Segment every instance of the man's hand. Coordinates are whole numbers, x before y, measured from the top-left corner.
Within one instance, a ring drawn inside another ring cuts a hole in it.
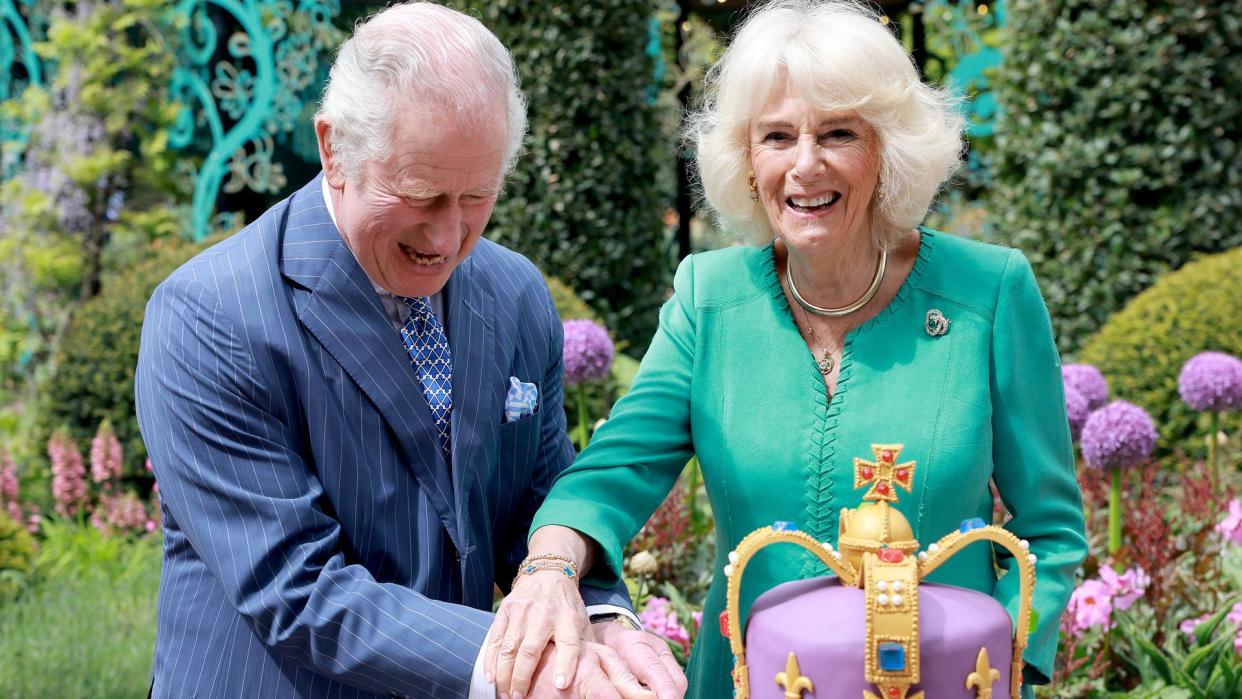
[[[687,690],[688,684],[684,673],[670,650],[665,640],[653,634],[637,630],[617,622],[604,622],[591,625],[591,629],[597,641],[606,645],[620,657],[639,680],[654,691],[657,699],[681,699]]]
[[[572,684],[567,690],[558,690],[554,682],[556,655],[555,644],[548,644],[533,676],[528,699],[657,699],[656,695],[641,686],[639,681],[617,654],[606,645],[584,640]]]

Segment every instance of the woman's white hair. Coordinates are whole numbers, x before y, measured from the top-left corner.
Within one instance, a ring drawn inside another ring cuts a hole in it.
[[[774,234],[762,206],[749,198],[749,124],[773,98],[789,88],[826,110],[855,111],[877,132],[880,150],[879,184],[872,205],[872,234],[877,247],[891,248],[903,233],[922,222],[938,190],[955,173],[961,158],[963,120],[956,97],[923,83],[909,54],[874,10],[855,0],[777,0],[761,7],[744,21],[723,56],[707,73],[705,106],[688,118],[687,138],[696,147],[699,176],[705,198],[723,224],[766,238]]]
[[[357,25],[353,35],[340,46],[315,117],[331,125],[330,147],[349,179],[356,179],[366,163],[381,160],[387,155],[398,104],[415,104],[421,112],[447,108],[464,126],[490,128],[495,124],[497,107],[504,105],[508,139],[504,162],[505,175],[514,167],[526,129],[526,103],[511,54],[479,20],[445,7],[425,2],[395,4]]]

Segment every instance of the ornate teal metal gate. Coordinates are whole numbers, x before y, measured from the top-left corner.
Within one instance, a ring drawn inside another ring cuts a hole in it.
[[[181,0],[174,12],[185,19],[182,39],[188,51],[172,80],[172,94],[184,106],[169,139],[173,147],[190,148],[205,141],[207,153],[196,174],[190,221],[195,240],[203,238],[216,226],[229,226],[230,220],[211,220],[220,192],[230,193],[248,189],[262,193],[277,193],[287,185],[282,165],[272,159],[276,142],[284,142],[305,159],[314,159],[313,133],[307,143],[310,120],[326,64],[318,59],[335,49],[344,35],[333,23],[341,8],[337,0],[278,0]],[[212,7],[238,27],[226,38],[227,56],[220,56],[219,35]]]

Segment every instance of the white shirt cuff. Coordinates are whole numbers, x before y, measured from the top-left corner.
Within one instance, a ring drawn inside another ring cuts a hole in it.
[[[468,699],[496,699],[495,685],[486,681],[484,666],[484,659],[487,647],[487,639],[485,638],[477,657],[471,676]],[[642,628],[642,624],[636,615],[630,610],[620,606],[604,604],[586,606],[586,611],[589,617],[601,614],[615,613],[623,615],[631,619],[638,628]]]
[[[468,695],[468,699],[496,699],[496,692],[494,683],[486,683],[484,664],[485,653],[487,648],[487,639],[486,636],[476,659],[471,677]]]

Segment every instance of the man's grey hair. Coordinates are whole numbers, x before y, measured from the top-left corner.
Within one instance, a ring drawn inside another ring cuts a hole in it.
[[[467,128],[491,128],[499,119],[508,129],[503,173],[508,174],[515,165],[526,129],[526,103],[511,54],[480,21],[457,11],[427,2],[410,2],[391,6],[357,25],[353,35],[339,47],[315,119],[326,121],[331,126],[330,148],[348,179],[357,180],[366,163],[384,160],[395,128],[418,128],[418,124],[394,124],[399,105],[414,105],[416,114],[448,109]],[[506,115],[497,115],[497,108],[505,108]]]
[[[705,198],[723,224],[767,240],[774,233],[761,205],[749,199],[749,125],[776,94],[794,89],[823,110],[854,111],[877,131],[880,154],[880,175],[873,205],[872,236],[878,247],[890,248],[904,232],[922,221],[938,191],[960,164],[963,122],[955,96],[922,82],[909,54],[873,9],[856,0],[777,0],[760,7],[743,24],[723,56],[708,73],[705,106],[688,120],[687,137],[695,146],[699,176]]]

